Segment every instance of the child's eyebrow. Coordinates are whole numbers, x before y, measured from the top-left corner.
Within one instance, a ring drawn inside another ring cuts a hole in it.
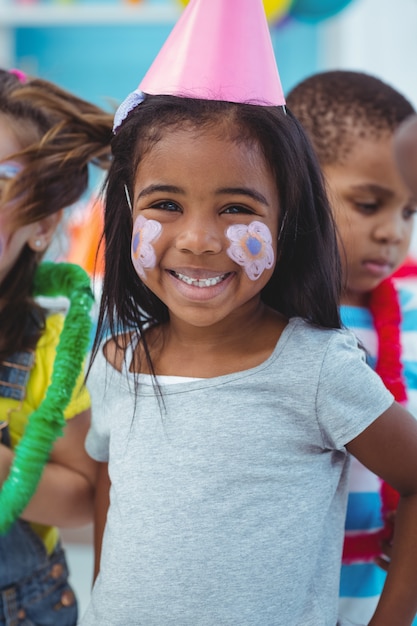
[[[385,198],[390,198],[394,196],[394,192],[389,188],[383,186],[370,183],[371,184],[353,185],[352,190],[361,192],[361,191],[374,193],[376,195],[381,196]],[[416,204],[417,198],[411,194],[408,201],[411,204]]]
[[[161,184],[153,184],[146,187],[138,193],[137,198],[138,199],[148,196],[156,192],[173,193],[185,193],[185,190],[179,187],[173,185]]]
[[[244,187],[228,187],[224,188],[221,188],[216,191],[216,195],[221,195],[225,194],[230,195],[241,195],[246,196],[267,206],[269,206],[269,204],[265,197],[259,192],[253,189]]]
[[[391,189],[377,184],[370,183],[368,184],[351,185],[354,191],[362,191],[374,193],[374,194],[386,197],[391,197],[395,194]]]
[[[269,204],[265,197],[259,192],[253,189],[244,187],[226,187],[224,188],[220,188],[216,190],[216,195],[241,195],[246,196],[267,206],[269,206]],[[182,188],[174,185],[160,184],[152,184],[141,190],[137,195],[137,200],[157,192],[167,193],[184,194],[185,190]]]

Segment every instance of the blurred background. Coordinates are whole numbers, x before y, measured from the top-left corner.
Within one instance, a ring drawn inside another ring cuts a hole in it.
[[[137,86],[188,0],[0,0],[0,67],[15,67],[53,81],[102,106],[113,106]],[[415,67],[417,47],[417,0],[288,0],[264,0],[282,82],[285,92],[309,74],[323,69],[346,68],[368,71],[386,80],[403,92],[417,105],[417,73]]]
[[[113,110],[128,93],[135,89],[162,45],[188,0],[0,0],[0,66],[7,69],[14,67],[49,80],[109,110]],[[350,69],[368,72],[384,80],[403,93],[417,108],[417,0],[280,0],[264,0],[284,92],[312,73],[329,69]],[[92,532],[89,528],[64,533],[73,581],[83,612],[88,601],[92,574]],[[72,226],[73,232],[89,232],[81,225],[88,212],[78,206]],[[82,242],[76,236],[72,243],[72,260],[84,262],[76,257]],[[92,208],[87,199],[85,206]]]

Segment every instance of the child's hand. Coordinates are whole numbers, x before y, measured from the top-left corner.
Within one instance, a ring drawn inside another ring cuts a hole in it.
[[[388,542],[384,541],[380,543],[383,552],[383,556],[375,558],[375,563],[382,569],[387,572],[390,564],[392,545]]]

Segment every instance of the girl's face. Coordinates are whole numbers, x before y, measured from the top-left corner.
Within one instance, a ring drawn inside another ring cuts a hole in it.
[[[342,164],[324,166],[324,171],[330,199],[339,234],[342,260],[344,265],[345,287],[342,303],[360,306],[367,306],[370,292],[389,276],[403,263],[409,248],[412,234],[416,202],[400,177],[394,162],[392,140],[392,135],[387,135],[378,139],[361,139]]]
[[[190,129],[169,131],[146,154],[140,163],[134,179],[132,257],[136,271],[148,288],[164,302],[170,311],[171,320],[176,319],[194,326],[204,327],[212,325],[241,312],[257,310],[260,303],[260,292],[271,276],[275,265],[279,207],[277,189],[273,175],[257,145],[232,141],[228,137],[227,128],[201,131]]]
[[[12,268],[20,255],[25,245],[29,245],[34,250],[41,251],[46,248],[47,240],[43,223],[38,222],[16,228],[14,221],[13,207],[3,205],[2,200],[2,188],[22,165],[14,161],[7,160],[10,155],[21,150],[21,146],[10,127],[10,121],[0,115],[0,284]]]

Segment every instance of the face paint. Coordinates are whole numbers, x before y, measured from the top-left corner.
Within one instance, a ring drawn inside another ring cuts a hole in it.
[[[229,257],[240,266],[244,267],[246,273],[250,280],[255,280],[259,279],[265,269],[269,269],[273,266],[275,258],[272,246],[272,237],[269,228],[264,224],[258,221],[254,221],[247,225],[234,225],[229,227],[226,231],[226,236],[231,243],[230,247],[226,251]]]
[[[13,178],[22,171],[23,165],[15,161],[5,161],[0,163],[0,180],[9,180]],[[6,245],[6,239],[3,233],[4,229],[2,220],[0,220],[0,258],[2,255],[4,249]]]
[[[22,171],[23,167],[21,164],[13,161],[6,161],[1,163],[0,164],[0,179],[11,179],[15,176]]]
[[[156,263],[156,258],[152,242],[157,239],[161,232],[162,228],[161,224],[155,220],[149,220],[140,214],[135,221],[133,228],[131,250],[131,256],[134,267],[138,275],[143,278],[146,276],[145,269],[151,269],[155,267]]]

